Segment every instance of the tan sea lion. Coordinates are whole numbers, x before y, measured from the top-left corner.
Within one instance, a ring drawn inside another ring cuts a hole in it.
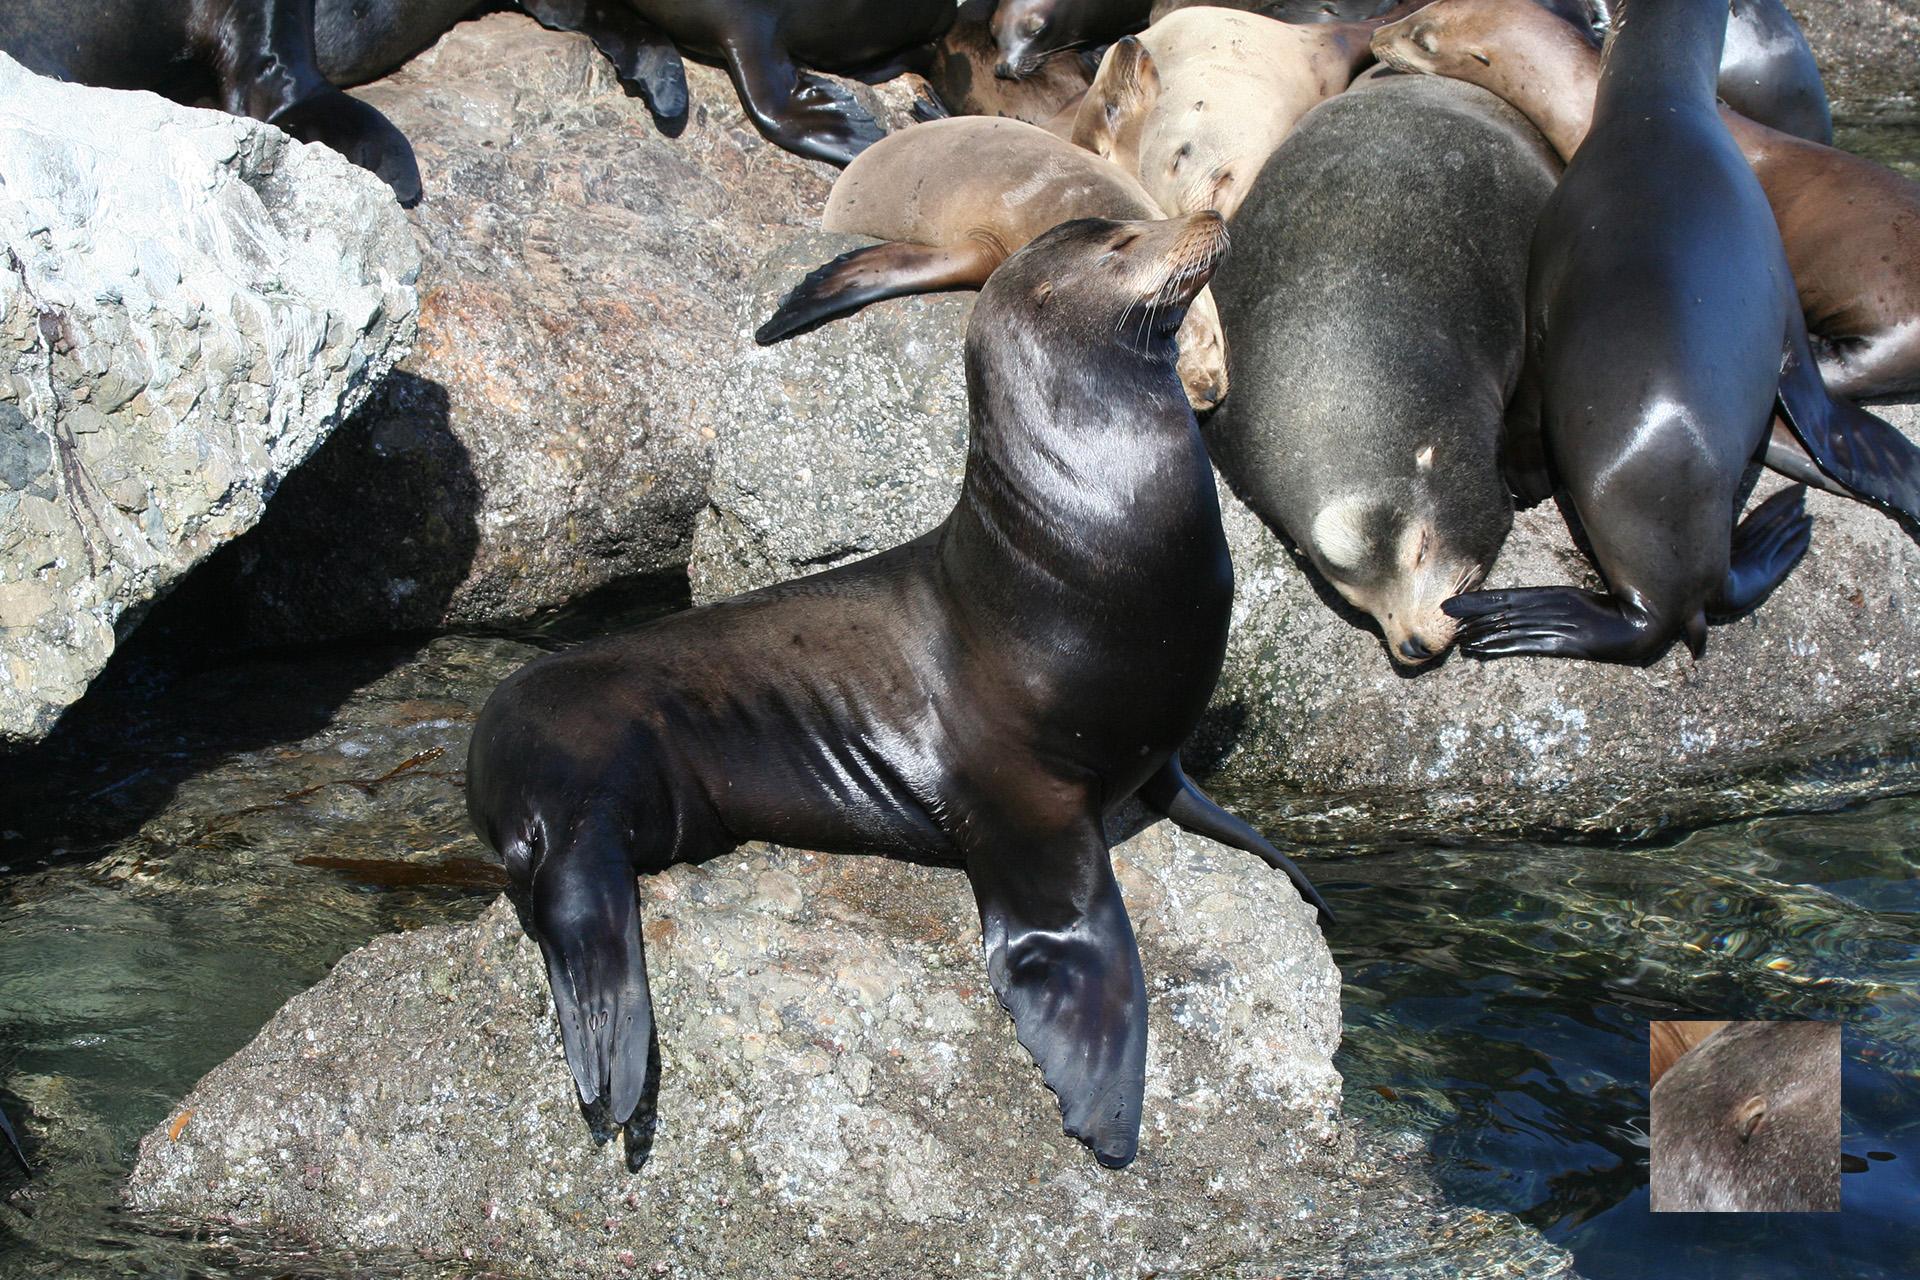
[[[1680,1058],[1720,1028],[1730,1025],[1728,1021],[1654,1021],[1649,1023],[1649,1086],[1655,1085]]]
[[[1920,390],[1920,184],[1872,162],[1759,124],[1723,106],[1720,117],[1761,183],[1775,215],[1823,379],[1831,393],[1860,398]],[[1566,160],[1570,159],[1588,133],[1602,57],[1576,30],[1528,0],[1440,0],[1410,17],[1378,31],[1373,44],[1382,60],[1402,69],[1445,75],[1480,85],[1501,96],[1529,117]]]
[[[1197,6],[1177,10],[1139,34],[1122,39],[1109,50],[1077,115],[1073,141],[1130,171],[1169,215],[1212,209],[1231,219],[1265,162],[1311,108],[1346,89],[1354,76],[1374,60],[1369,43],[1375,23],[1294,25],[1239,10]]]
[[[754,336],[768,346],[889,297],[980,287],[998,266],[1030,241],[1058,224],[1083,218],[1155,219],[1161,210],[1140,184],[1122,169],[1035,126],[1007,118],[961,117],[922,123],[891,135],[862,154],[835,184],[821,222],[825,230],[872,236],[891,243],[854,250],[815,270],[791,292]],[[1200,292],[1178,334],[1180,376],[1195,409],[1212,408],[1227,394],[1226,350],[1211,292]]]

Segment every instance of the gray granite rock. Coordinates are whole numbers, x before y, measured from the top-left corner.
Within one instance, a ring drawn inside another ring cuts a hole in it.
[[[413,341],[418,257],[386,187],[334,153],[252,120],[177,106],[153,95],[83,88],[34,76],[0,55],[0,745],[38,738],[82,692],[153,600],[208,554],[255,524],[278,485],[376,385]]]
[[[1909,781],[1920,686],[1920,547],[1890,519],[1861,505],[1813,493],[1814,547],[1786,584],[1750,618],[1713,630],[1706,659],[1696,664],[1681,646],[1648,670],[1530,659],[1484,664],[1458,657],[1413,678],[1394,670],[1377,636],[1224,488],[1223,506],[1238,582],[1226,672],[1186,759],[1221,798],[1235,800],[1278,833],[1333,840],[1568,831],[1636,832],[1866,794]],[[953,296],[893,301],[744,361],[730,389],[772,430],[729,437],[720,448],[690,567],[696,600],[714,599],[870,553],[925,532],[951,509],[963,470],[966,409],[959,353],[970,299]],[[1510,586],[1595,581],[1552,504],[1523,513],[1489,583]],[[793,274],[787,260],[773,259],[756,278],[743,315],[762,314]],[[791,246],[793,260],[821,261],[850,242],[817,234]],[[1920,438],[1920,403],[1878,407],[1913,438]],[[821,366],[846,372],[830,382],[807,376]]]
[[[1786,0],[1786,6],[1801,26],[1818,63],[1837,114],[1872,114],[1920,110],[1920,0]]]
[[[467,1257],[535,1274],[1054,1276],[1192,1274],[1284,1258],[1289,1275],[1455,1274],[1425,1260],[1493,1259],[1524,1275],[1564,1275],[1566,1257],[1507,1218],[1441,1206],[1431,1185],[1379,1148],[1359,1152],[1339,1120],[1339,979],[1312,917],[1286,880],[1244,856],[1161,825],[1116,849],[1116,868],[1141,940],[1152,1016],[1142,1157],[1125,1172],[1104,1171],[1061,1129],[1057,1109],[985,982],[974,902],[958,870],[759,847],[641,881],[663,1067],[657,1138],[645,1169],[630,1176],[617,1145],[591,1143],[563,1059],[540,957],[504,899],[474,924],[386,937],[345,958],[327,979],[288,1004],[249,1047],[210,1074],[143,1144],[130,1195],[139,1208],[272,1229],[345,1247]]]
[[[398,378],[290,483],[262,528],[200,575],[195,606],[221,615],[222,642],[273,643],[501,620],[567,602],[615,580],[682,569],[717,439],[764,425],[723,390],[734,366],[755,349],[736,312],[743,279],[798,229],[816,225],[835,171],[771,147],[747,123],[723,71],[688,65],[694,112],[680,137],[665,137],[585,37],[546,31],[521,14],[496,14],[462,24],[391,77],[358,91],[410,136],[423,169],[426,196],[409,215],[423,260],[420,345]],[[883,118],[904,119],[906,83],[858,90]]]

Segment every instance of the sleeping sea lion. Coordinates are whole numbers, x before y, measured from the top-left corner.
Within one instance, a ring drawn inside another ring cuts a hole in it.
[[[919,124],[894,134],[862,155],[836,183],[823,216],[823,229],[875,237],[891,243],[850,251],[817,269],[785,297],[754,337],[768,346],[892,296],[980,287],[1003,261],[1049,228],[1078,218],[1155,219],[1162,215],[1153,201],[1125,171],[1035,126],[1011,120],[965,117]],[[1178,371],[1195,410],[1214,408],[1227,393],[1226,350],[1212,296],[1203,289],[1189,308],[1178,335]]]

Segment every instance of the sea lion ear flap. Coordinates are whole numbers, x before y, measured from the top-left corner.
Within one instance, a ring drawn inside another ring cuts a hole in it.
[[[979,906],[990,982],[1060,1105],[1065,1133],[1087,1144],[1102,1165],[1119,1169],[1132,1161],[1137,1152],[1144,1093],[1147,1005],[1140,956],[1103,840],[1091,830],[1056,849],[1035,850],[1031,833],[1020,846],[969,858],[968,868]]]
[[[1765,1118],[1769,1108],[1767,1100],[1763,1095],[1752,1095],[1736,1106],[1733,1121],[1736,1132],[1742,1143],[1750,1141],[1754,1133]]]
[[[1161,83],[1151,54],[1136,37],[1126,36],[1109,49],[1075,119],[1072,141],[1078,146],[1113,160],[1131,172],[1136,170],[1140,134],[1145,118],[1160,94]]]

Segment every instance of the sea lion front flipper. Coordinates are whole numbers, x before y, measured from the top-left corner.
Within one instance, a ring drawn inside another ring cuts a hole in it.
[[[1728,575],[1718,594],[1705,606],[1708,617],[1716,621],[1735,618],[1753,609],[1786,577],[1810,545],[1812,522],[1804,510],[1805,486],[1797,484],[1777,492],[1748,514],[1734,531]]]
[[[605,1106],[611,1123],[624,1128],[640,1112],[653,1080],[655,1032],[634,873],[626,845],[614,823],[600,820],[581,824],[539,858],[530,883],[530,928],[543,953],[567,1061],[583,1107]]]
[[[1665,650],[1673,635],[1644,610],[1614,596],[1565,586],[1469,592],[1446,599],[1442,610],[1462,623],[1456,635],[1457,648],[1471,657],[1486,659],[1519,656],[1550,656],[1629,664],[1648,662]],[[1703,651],[1704,639],[1690,622],[1686,633],[1697,657]]]
[[[1120,1168],[1136,1156],[1144,1093],[1147,1011],[1144,977],[1133,931],[1097,823],[1080,828],[1037,838],[1031,833],[1010,833],[1005,845],[969,855],[967,867],[979,907],[990,983],[1015,1023],[1016,1032],[1060,1102],[1065,1132],[1087,1144],[1104,1167]]]
[[[32,1171],[16,1132],[4,1112],[0,1109],[0,1137],[4,1137],[23,1169],[31,1176]]]
[[[970,240],[954,246],[930,246],[898,241],[852,250],[817,268],[783,298],[773,315],[755,332],[755,341],[763,347],[806,332],[881,300],[913,294],[980,287],[1005,255],[982,242]]]
[[[1811,356],[1804,329],[1796,322],[1786,344],[1778,393],[1781,412],[1818,467],[1845,486],[1855,496],[1920,522],[1920,450],[1891,424],[1844,399],[1830,395]]]
[[[722,45],[726,65],[745,112],[764,137],[792,153],[842,167],[885,135],[885,131],[845,88],[821,76],[801,70],[768,30],[748,21],[745,30],[729,35]]]
[[[1330,907],[1304,873],[1248,823],[1221,807],[1185,775],[1176,753],[1137,793],[1142,802],[1188,831],[1256,855],[1272,867],[1286,874],[1302,898],[1317,911],[1323,930],[1336,922]]]
[[[587,36],[613,66],[622,83],[638,91],[659,125],[669,133],[686,122],[689,99],[684,63],[671,38],[643,18],[622,0],[589,0],[583,5],[565,0],[520,0],[521,7],[540,24],[552,30],[574,32]]]

